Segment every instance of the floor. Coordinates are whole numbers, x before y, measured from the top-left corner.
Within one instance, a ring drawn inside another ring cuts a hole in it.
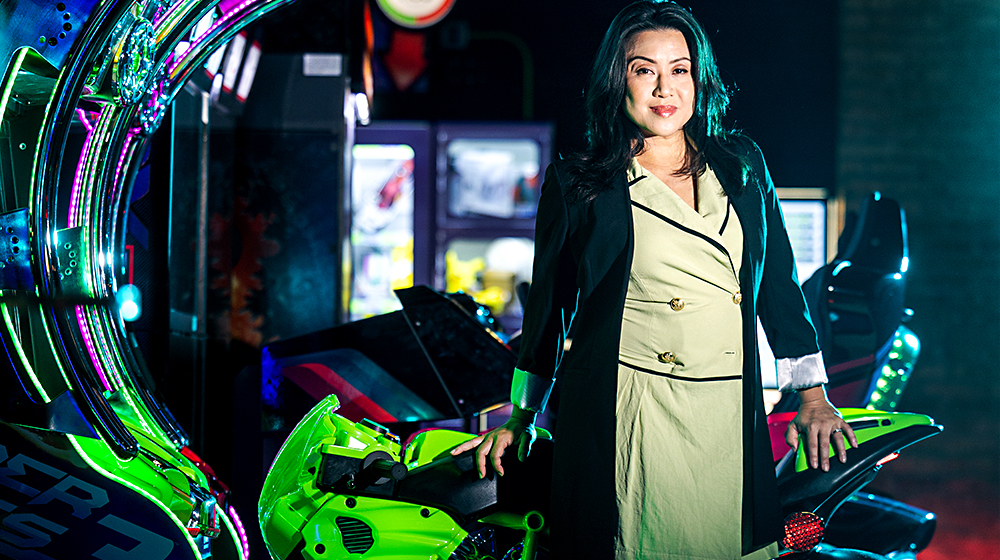
[[[984,457],[957,457],[957,451],[947,449],[942,436],[940,442],[929,441],[920,443],[926,448],[918,449],[916,445],[896,460],[886,464],[870,488],[901,501],[933,512],[937,515],[937,530],[928,548],[918,554],[918,560],[1000,560],[1000,485],[997,480],[997,466]]]

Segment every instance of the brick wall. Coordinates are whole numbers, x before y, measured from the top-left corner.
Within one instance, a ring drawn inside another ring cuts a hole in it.
[[[981,479],[995,489],[1000,471],[1000,418],[1000,216],[1000,3],[995,0],[841,0],[837,185],[852,203],[874,189],[898,200],[908,214],[910,257],[907,303],[916,313],[910,325],[923,341],[921,358],[901,405],[903,409],[929,413],[947,426],[945,435],[912,449],[928,472],[935,470]]]

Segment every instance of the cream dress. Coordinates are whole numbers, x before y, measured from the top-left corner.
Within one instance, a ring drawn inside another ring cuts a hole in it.
[[[741,558],[742,514],[742,372],[743,362],[739,272],[742,261],[743,236],[738,219],[714,173],[709,169],[698,178],[698,212],[693,209],[661,181],[634,160],[628,174],[636,239],[622,324],[616,407],[616,491],[620,522],[615,542],[616,560],[736,560]],[[755,560],[777,556],[776,544],[746,556]]]

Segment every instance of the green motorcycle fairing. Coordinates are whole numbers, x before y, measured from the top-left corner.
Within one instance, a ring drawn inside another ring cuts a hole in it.
[[[315,559],[344,557],[349,554],[364,554],[364,558],[421,559],[448,559],[468,534],[449,514],[432,507],[369,496],[343,495],[319,488],[319,477],[324,455],[362,460],[374,453],[387,454],[396,462],[402,460],[402,449],[398,438],[379,425],[369,421],[355,423],[337,414],[340,402],[334,394],[319,403],[300,421],[281,447],[270,468],[258,504],[259,521],[266,546],[273,558],[283,559],[297,551],[305,558]],[[412,469],[424,464],[474,436],[447,430],[433,430],[418,435],[406,452],[406,465]]]
[[[935,425],[934,420],[926,415],[913,413],[891,412],[854,408],[840,408],[839,410],[844,419],[853,429],[859,445],[890,433],[907,427],[921,425],[926,426]],[[809,469],[805,445],[799,445],[796,455],[795,472],[802,472]],[[836,451],[831,443],[830,450],[830,457],[836,457]]]

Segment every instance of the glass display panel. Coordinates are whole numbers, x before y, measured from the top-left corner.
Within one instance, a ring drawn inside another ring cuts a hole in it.
[[[358,144],[353,147],[351,241],[353,249],[353,285],[350,303],[350,320],[356,320],[397,310],[401,307],[392,290],[413,286],[414,149],[407,144]]]
[[[529,139],[473,139],[459,138],[447,144],[448,170],[448,212],[450,216],[461,217],[483,216],[506,219],[534,217],[540,188],[540,148],[536,141]]]
[[[518,284],[530,281],[534,250],[533,241],[527,238],[501,237],[492,239],[470,238],[455,238],[448,243],[445,255],[446,292],[462,291],[470,295],[478,302],[489,307],[509,335],[519,329],[523,312],[517,293]]]

